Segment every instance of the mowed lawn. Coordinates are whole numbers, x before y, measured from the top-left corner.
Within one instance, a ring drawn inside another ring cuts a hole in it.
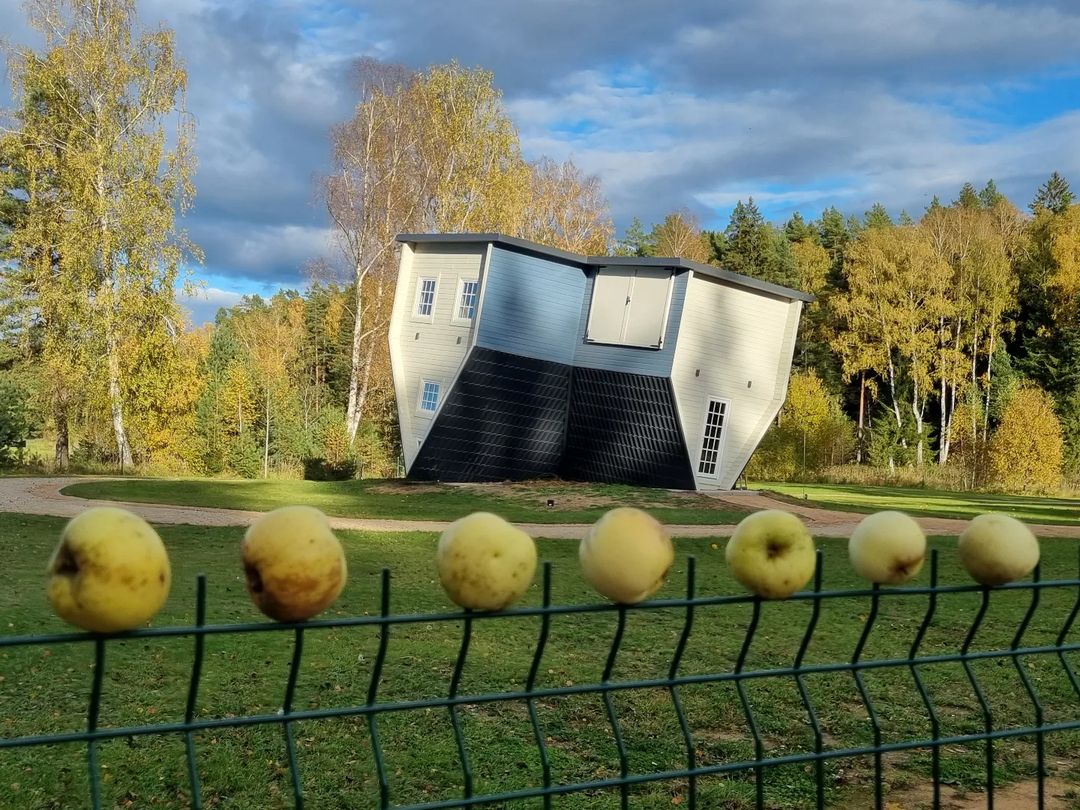
[[[754,484],[755,489],[763,490],[829,509],[865,513],[888,509],[902,510],[912,515],[966,519],[985,512],[1003,512],[1028,522],[1045,524],[1080,525],[1080,499],[976,493],[963,493],[914,488],[877,487],[853,485],[831,485],[772,483]]]
[[[287,480],[236,481],[200,479],[172,480],[154,479],[82,481],[64,488],[65,494],[86,498],[265,511],[295,503],[309,504],[337,517],[430,520],[453,520],[475,511],[493,511],[512,521],[538,523],[586,523],[596,521],[606,510],[616,506],[633,505],[653,510],[662,521],[671,524],[735,524],[747,514],[703,494],[615,485],[565,483],[551,480],[510,484],[453,486],[392,480],[373,480],[330,482]]]
[[[91,673],[91,644],[0,649],[0,738],[83,728]],[[191,638],[114,640],[108,644],[101,726],[117,726],[182,720],[190,673]],[[392,570],[392,609],[400,614],[449,610],[434,575],[434,534],[342,533],[350,568],[349,584],[329,617],[377,612],[381,568]],[[274,713],[281,704],[291,647],[291,632],[209,636],[197,714],[202,718]],[[200,733],[196,739],[206,807],[271,808],[290,806],[288,772],[280,729],[265,726]],[[175,569],[172,595],[155,625],[192,623],[195,574],[207,572],[209,623],[247,622],[260,619],[247,597],[239,563],[240,529],[161,527]],[[382,715],[380,726],[395,807],[459,797],[462,779],[448,715],[445,709],[420,709]],[[303,786],[312,808],[377,807],[377,782],[366,722],[356,718],[296,723]],[[0,593],[0,634],[61,633],[66,627],[50,613],[44,594],[44,567],[63,523],[59,519],[0,514],[0,567],[6,582]],[[175,736],[127,738],[100,745],[106,806],[177,807],[189,800],[182,741]],[[541,784],[540,764],[525,708],[518,702],[464,707],[462,721],[479,794]],[[300,709],[355,706],[365,702],[378,640],[372,628],[311,630],[307,635],[295,706]],[[617,777],[619,760],[600,698],[593,695],[546,698],[538,704],[557,783]],[[457,620],[394,627],[378,699],[405,701],[446,695],[463,628]],[[86,805],[85,747],[72,745],[0,751],[0,793],[5,807],[46,808]],[[477,622],[460,691],[470,694],[522,689],[535,648],[540,620],[522,617]],[[614,697],[634,773],[683,768],[686,752],[667,690],[619,691]],[[614,612],[555,616],[537,687],[598,683],[616,622]],[[754,756],[745,717],[730,683],[681,688],[700,764],[743,761]],[[613,680],[665,677],[685,617],[681,610],[632,611]],[[791,677],[748,681],[748,689],[769,757],[811,751],[813,739]],[[751,608],[742,604],[699,609],[680,673],[731,671],[745,634]],[[870,727],[850,673],[807,676],[830,748],[870,743]],[[906,668],[868,671],[864,679],[878,706],[886,742],[929,735],[925,710]],[[790,665],[809,619],[808,603],[766,603],[746,668]],[[869,607],[866,597],[825,601],[806,662],[850,660]],[[981,717],[959,664],[924,667],[945,735],[981,731]],[[885,598],[864,658],[904,656],[927,609],[927,598]],[[724,540],[677,540],[677,563],[661,598],[684,594],[687,554],[697,557],[699,594],[738,593],[723,563]],[[1032,723],[1033,711],[1012,664],[1000,660],[975,664],[1000,726]],[[1056,655],[1026,661],[1045,706],[1047,722],[1076,721],[1080,704]],[[956,650],[978,606],[976,594],[943,595],[922,649],[927,652]],[[579,575],[575,542],[539,540],[540,555],[553,563],[553,598],[560,603],[596,602]],[[836,807],[868,807],[873,775],[869,758],[827,763],[828,799]],[[1008,646],[1031,599],[1030,593],[996,593],[974,649]],[[814,805],[811,767],[771,768],[765,779],[769,807],[800,808]],[[1023,641],[1029,645],[1052,644],[1078,594],[1075,588],[1047,589]],[[754,784],[748,773],[701,779],[700,807],[745,809],[753,804]],[[982,747],[947,746],[942,752],[944,780],[960,790],[978,791],[982,777]],[[898,797],[927,781],[930,756],[926,750],[886,756],[888,795]],[[1080,732],[1049,734],[1046,759],[1055,777],[1080,784]],[[997,743],[999,783],[1029,780],[1033,774],[1033,741],[1015,738]],[[1077,542],[1043,541],[1044,579],[1077,577]],[[842,542],[824,540],[824,587],[857,587]],[[685,782],[646,784],[632,789],[632,807],[651,808],[683,803]],[[555,799],[558,808],[616,808],[617,794],[601,790]],[[943,582],[965,583],[950,538],[937,538]],[[534,584],[524,604],[539,603],[539,587]]]

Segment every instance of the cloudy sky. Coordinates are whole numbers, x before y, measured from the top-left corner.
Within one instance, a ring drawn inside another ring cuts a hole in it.
[[[648,224],[675,207],[688,206],[710,227],[724,227],[733,203],[752,195],[769,218],[780,222],[797,209],[811,218],[830,205],[858,214],[879,200],[892,211],[920,212],[934,194],[951,200],[965,180],[981,185],[989,178],[1021,206],[1053,169],[1080,185],[1080,8],[1073,0],[815,0],[666,0],[139,0],[141,21],[173,27],[190,75],[189,107],[198,120],[198,198],[184,225],[207,254],[197,273],[208,289],[194,307],[197,321],[242,294],[304,284],[304,263],[333,252],[331,235],[312,191],[314,178],[326,168],[328,127],[349,115],[355,99],[347,77],[350,63],[364,54],[418,68],[452,59],[493,70],[528,157],[570,158],[601,177],[619,230],[636,215]],[[17,43],[33,43],[18,0],[0,0],[0,35]],[[0,107],[10,104],[5,78]]]

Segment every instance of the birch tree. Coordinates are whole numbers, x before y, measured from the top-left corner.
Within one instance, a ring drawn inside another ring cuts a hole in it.
[[[424,159],[425,133],[416,107],[421,103],[417,76],[403,68],[366,60],[358,64],[357,76],[362,96],[352,119],[331,131],[333,169],[323,182],[324,199],[344,254],[349,263],[354,290],[351,315],[353,323],[346,419],[350,441],[354,439],[364,410],[375,352],[388,323],[396,266],[394,251],[396,233],[420,228],[434,181],[433,169]]]
[[[187,209],[193,194],[192,121],[185,111],[186,74],[175,52],[171,30],[137,31],[134,0],[34,0],[29,5],[31,24],[45,39],[43,53],[24,48],[14,51],[10,71],[18,107],[14,126],[4,132],[4,149],[26,173],[27,212],[11,238],[18,261],[32,269],[37,305],[46,329],[44,359],[51,375],[69,392],[74,371],[88,369],[90,385],[102,385],[121,466],[131,466],[133,458],[125,412],[134,364],[129,355],[153,330],[175,337],[179,320],[173,291],[186,251],[197,252],[175,226],[175,212]],[[66,440],[67,403],[57,406],[58,442]]]
[[[850,377],[867,369],[883,382],[888,394],[888,406],[901,434],[907,413],[914,423],[916,463],[924,462],[927,435],[926,414],[937,370],[940,321],[951,314],[951,303],[946,294],[949,282],[949,267],[934,250],[919,226],[887,228],[870,228],[863,231],[849,249],[846,262],[847,290],[833,297],[833,308],[843,325],[833,344],[842,359],[844,372]]]
[[[558,163],[547,158],[543,158],[531,166],[529,196],[524,213],[523,221],[517,230],[518,236],[558,248],[587,255],[602,255],[607,253],[614,234],[614,226],[601,190],[599,178],[594,175],[586,175],[570,160]]]
[[[533,168],[523,160],[516,130],[504,110],[491,73],[449,63],[417,75],[401,67],[365,60],[357,67],[362,96],[351,119],[331,131],[333,169],[323,182],[323,196],[349,265],[355,294],[350,313],[353,323],[346,419],[350,441],[354,440],[372,390],[376,369],[386,368],[386,337],[396,277],[395,235],[408,231],[461,232],[495,231],[520,236],[551,236],[588,250],[609,238],[610,226],[596,180],[582,176],[571,164],[556,169],[544,162]]]

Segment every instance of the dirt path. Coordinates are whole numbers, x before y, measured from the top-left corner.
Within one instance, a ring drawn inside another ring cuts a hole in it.
[[[152,523],[210,526],[246,526],[260,516],[259,512],[225,509],[85,499],[61,494],[62,488],[85,479],[76,477],[51,478],[0,478],[0,512],[7,512],[64,517],[72,517],[93,506],[122,506],[139,514]],[[783,509],[799,515],[815,535],[821,537],[848,537],[863,515],[784,502],[759,493],[741,492],[714,496],[727,507],[752,511],[763,509]],[[447,521],[365,519],[330,517],[331,526],[339,529],[387,532],[410,531],[439,532],[447,526]],[[535,537],[578,539],[584,534],[589,526],[578,524],[518,524]],[[683,537],[725,536],[736,528],[726,524],[708,525],[673,525],[668,527],[674,536]],[[964,529],[967,521],[942,518],[918,518],[927,534],[955,535]],[[1032,525],[1039,536],[1080,538],[1080,526]]]

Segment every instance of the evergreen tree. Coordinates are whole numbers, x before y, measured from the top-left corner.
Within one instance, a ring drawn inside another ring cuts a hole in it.
[[[930,203],[926,208],[923,215],[930,215],[943,207],[938,196],[935,193]]]
[[[1035,197],[1029,207],[1034,213],[1038,213],[1039,209],[1045,209],[1057,214],[1063,213],[1076,199],[1068,183],[1058,172],[1054,171],[1048,179],[1038,190]]]
[[[958,199],[953,202],[953,205],[959,207],[967,209],[977,209],[983,206],[981,198],[971,183],[967,182],[962,187],[959,194]]]
[[[845,254],[853,236],[848,230],[844,217],[835,207],[830,207],[823,212],[817,224],[817,229],[821,245],[828,251],[832,264],[831,274],[834,281],[841,279]]]
[[[772,249],[767,223],[751,197],[747,203],[737,202],[725,232],[724,266],[732,271],[760,278]]]
[[[1000,203],[1006,201],[1006,197],[999,192],[993,179],[990,179],[978,195],[980,202],[983,208],[991,209]]]
[[[722,263],[724,253],[726,249],[726,239],[723,231],[706,230],[701,233],[706,240],[711,252],[711,256],[708,263],[719,265]]]
[[[863,225],[867,228],[885,228],[894,226],[893,220],[882,203],[875,203],[864,215]]]
[[[789,241],[793,243],[801,242],[807,240],[817,240],[818,234],[811,225],[806,223],[800,212],[795,212],[784,226],[784,231]]]
[[[634,217],[631,223],[626,230],[622,239],[617,242],[615,255],[646,257],[655,255],[655,244],[652,238],[652,233],[646,231],[639,217]]]

